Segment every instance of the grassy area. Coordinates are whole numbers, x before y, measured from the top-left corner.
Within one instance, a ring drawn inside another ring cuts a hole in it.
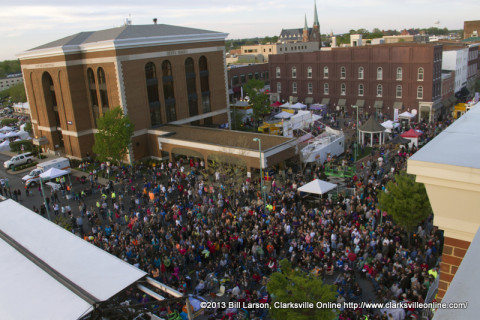
[[[368,147],[368,146],[364,148],[363,153],[361,149],[362,148],[358,148],[357,153],[358,151],[357,160],[357,161],[362,159],[366,157],[371,155],[372,147]]]

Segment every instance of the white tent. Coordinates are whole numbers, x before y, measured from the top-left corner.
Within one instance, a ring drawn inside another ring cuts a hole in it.
[[[280,108],[291,108],[291,104],[289,102],[285,102],[287,103],[280,105]]]
[[[14,131],[10,131],[12,132],[8,132],[6,135],[7,138],[13,137],[17,137],[19,135],[18,132]]]
[[[54,320],[77,319],[87,314],[98,304],[111,298],[147,275],[141,270],[106,252],[12,200],[7,200],[0,203],[0,231],[6,236],[0,239],[0,273],[0,319],[49,319]]]
[[[409,119],[409,120],[415,117],[415,115],[407,111],[406,111],[402,113],[397,116],[402,119]]]
[[[293,109],[305,109],[307,106],[299,102],[296,103],[289,108]]]
[[[318,194],[324,194],[336,188],[338,184],[334,184],[318,179],[316,179],[298,188],[299,191],[304,192]]]
[[[6,134],[5,134],[1,132],[0,133],[0,139],[3,139],[7,137]]]
[[[27,132],[22,130],[18,132],[18,136],[23,140],[29,139],[30,138],[30,134]]]
[[[12,150],[10,148],[10,141],[6,140],[4,142],[0,143],[0,151],[8,151]]]
[[[283,111],[279,113],[274,116],[276,118],[285,119],[289,118],[293,116],[293,114],[285,111]]]
[[[0,129],[1,132],[14,131],[14,129],[10,127],[6,126],[5,126],[1,128]]]
[[[312,120],[315,121],[322,119],[322,116],[314,114],[312,114]]]
[[[69,174],[69,171],[55,168],[52,168],[48,170],[41,174],[40,175],[41,178],[46,179],[53,179],[64,175]]]
[[[400,126],[400,124],[396,122],[390,121],[392,120],[387,120],[381,124],[381,125],[388,130],[385,131],[390,132],[391,132],[391,130]]]

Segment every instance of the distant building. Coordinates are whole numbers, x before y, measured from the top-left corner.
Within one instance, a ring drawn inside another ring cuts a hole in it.
[[[24,102],[26,103],[17,103],[12,106],[15,113],[22,114],[29,114],[30,112],[30,107],[28,102]]]
[[[227,69],[228,86],[229,90],[230,101],[232,102],[241,98],[242,94],[242,90],[242,86],[246,84],[249,80],[253,79],[260,80],[264,81],[267,86],[270,82],[269,68],[269,64],[263,64],[232,65]],[[242,96],[246,96],[244,92]]]
[[[479,37],[480,37],[480,20],[476,20],[472,21],[464,21],[464,39]]]
[[[0,91],[2,91],[8,89],[13,86],[19,83],[22,83],[23,81],[22,73],[16,73],[18,74],[13,74],[6,76],[8,77],[2,78],[0,80]]]

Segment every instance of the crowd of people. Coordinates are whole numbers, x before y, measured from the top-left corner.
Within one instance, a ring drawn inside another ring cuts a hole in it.
[[[273,181],[269,184],[265,203],[259,191],[259,179],[246,179],[240,183],[217,172],[209,176],[205,162],[191,158],[178,158],[172,161],[116,168],[103,165],[96,171],[84,172],[90,176],[84,180],[84,189],[75,194],[78,204],[78,215],[69,210],[72,228],[88,241],[147,272],[155,279],[181,291],[206,296],[217,291],[223,286],[229,299],[236,301],[264,301],[268,295],[266,287],[270,273],[279,271],[279,260],[288,259],[294,267],[316,275],[337,286],[338,302],[364,300],[365,290],[373,292],[369,299],[377,301],[414,301],[423,302],[436,276],[436,269],[443,244],[443,233],[433,226],[431,217],[422,223],[411,237],[378,207],[378,194],[383,191],[396,172],[405,170],[407,158],[416,151],[405,147],[398,149],[391,147],[383,151],[383,164],[377,161],[378,155],[363,160],[363,165],[353,178],[346,178],[345,185],[355,191],[332,200],[325,197],[314,203],[306,201],[298,191],[299,187],[315,178],[325,178],[323,165],[312,165],[305,171],[294,163],[277,171]],[[374,310],[356,310],[346,309],[341,311],[340,319],[388,319],[388,315]],[[426,124],[418,124],[427,140],[438,134],[438,128],[445,128],[448,123]],[[97,176],[107,170],[111,180],[105,185],[99,184]],[[252,313],[260,318],[266,315],[266,310],[258,310]],[[421,310],[405,310],[407,315],[417,315]],[[235,314],[238,310],[219,310],[224,314]],[[358,285],[363,277],[368,287]]]

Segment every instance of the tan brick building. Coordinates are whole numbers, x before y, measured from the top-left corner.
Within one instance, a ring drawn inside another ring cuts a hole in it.
[[[166,25],[147,25],[126,25],[122,27],[91,32],[83,32],[34,48],[19,55],[24,75],[26,89],[32,112],[32,121],[36,137],[45,136],[48,140],[48,149],[62,152],[71,157],[81,158],[91,151],[96,130],[96,119],[101,116],[109,109],[120,106],[133,122],[135,130],[130,159],[139,159],[151,155],[160,157],[159,143],[151,144],[147,143],[155,138],[155,133],[148,132],[167,123],[221,124],[227,122],[227,98],[224,44],[227,34],[218,32]]]

